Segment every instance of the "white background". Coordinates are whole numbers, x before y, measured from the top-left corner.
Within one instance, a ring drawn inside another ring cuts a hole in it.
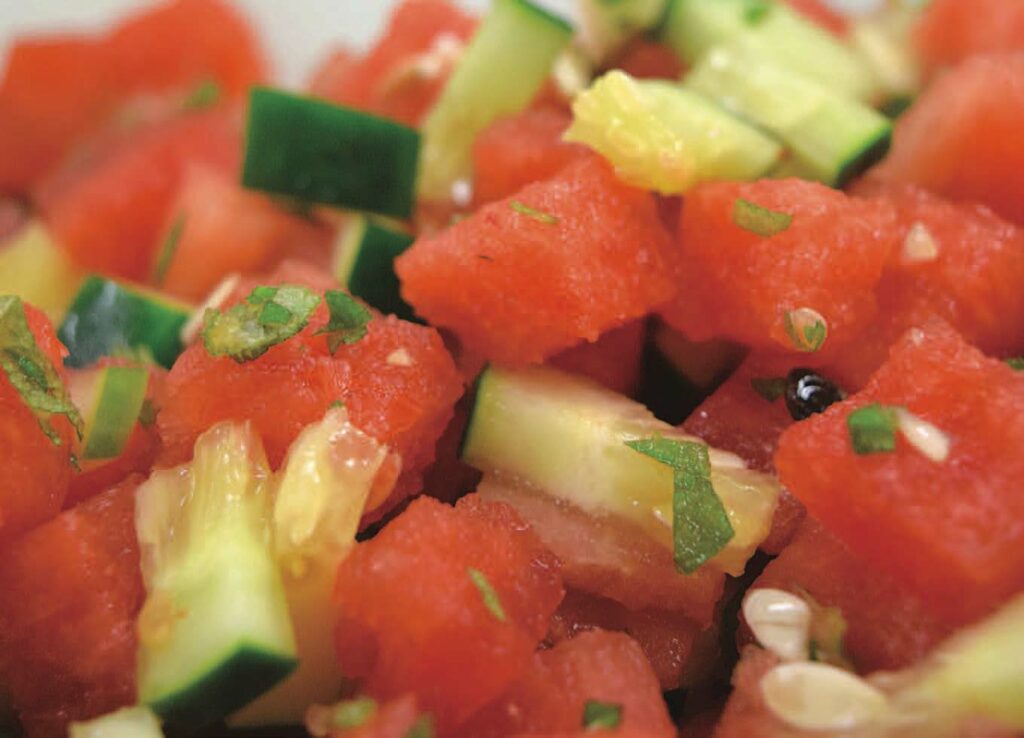
[[[313,65],[335,45],[344,44],[363,49],[378,33],[390,7],[397,3],[388,0],[233,0],[233,4],[251,18],[261,33],[279,80],[291,85],[300,83]],[[0,0],[0,64],[4,58],[7,46],[14,36],[26,33],[101,29],[122,13],[151,5],[153,0]],[[565,15],[570,14],[574,0],[538,0],[544,5]],[[487,7],[487,0],[459,0],[460,4],[479,11]]]

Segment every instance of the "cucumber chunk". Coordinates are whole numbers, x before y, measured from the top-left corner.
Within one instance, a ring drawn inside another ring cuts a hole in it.
[[[53,239],[44,225],[37,222],[28,225],[9,240],[0,245],[0,294],[14,294],[43,311],[55,322],[59,322],[63,317],[82,280],[83,276],[67,254]]]
[[[574,121],[564,135],[564,140],[582,143],[597,151],[612,163],[621,179],[635,186],[657,190],[663,194],[679,194],[701,181],[754,179],[768,173],[780,160],[783,150],[777,142],[699,95],[675,84],[658,80],[637,80],[619,70],[613,70],[597,80],[573,102]]]
[[[269,471],[261,445],[249,426],[222,422],[197,439],[193,461],[176,469],[157,471],[138,490],[136,500],[136,527],[140,545],[147,598],[139,618],[138,694],[141,702],[149,706],[169,725],[180,730],[195,729],[219,721],[284,679],[296,667],[296,647],[280,574],[269,547]]]
[[[508,370],[491,367],[481,375],[461,457],[477,469],[511,478],[569,502],[595,515],[612,514],[630,519],[668,547],[672,546],[673,473],[670,467],[629,448],[625,443],[655,436],[691,441],[698,440],[655,418],[644,406],[594,383],[547,368]],[[711,482],[726,511],[736,535],[709,563],[730,574],[742,574],[746,561],[768,533],[779,490],[776,482],[769,476],[747,469],[741,460],[733,455],[710,448]]]
[[[420,141],[418,132],[399,123],[327,102],[266,88],[256,88],[251,92],[242,182],[246,187],[292,197],[301,201],[369,211],[404,218],[411,215],[414,202],[414,189]]]
[[[83,460],[116,458],[123,451],[139,417],[145,400],[150,374],[149,369],[141,366],[110,366],[78,373],[69,380],[69,390],[73,400],[82,413],[84,421],[81,456]]]
[[[334,650],[334,620],[323,614],[330,612],[337,568],[355,543],[355,535],[376,476],[387,456],[387,449],[352,425],[344,408],[329,409],[323,420],[306,428],[292,445],[284,465],[275,480],[276,492],[273,513],[274,551],[282,576],[297,642],[299,665],[294,674],[229,719],[231,726],[279,725],[302,722],[307,706],[336,701],[343,682]]]
[[[171,366],[183,348],[180,336],[181,329],[191,314],[191,306],[137,285],[120,282],[93,274],[85,280],[74,299],[57,334],[69,351],[65,364],[77,368],[88,366],[100,358],[127,349],[143,348],[149,351],[156,362],[166,368]]]
[[[470,42],[435,106],[423,124],[422,131],[424,140],[420,161],[419,194],[427,199],[448,200],[453,184],[471,174],[471,148],[476,136],[494,120],[520,111],[531,101],[550,73],[556,58],[569,41],[573,29],[565,21],[526,0],[496,0]]]
[[[386,314],[394,314],[405,320],[415,320],[413,309],[401,298],[399,281],[392,264],[413,242],[413,237],[398,229],[389,227],[362,215],[355,215],[347,228],[340,233],[335,247],[334,262],[334,276],[354,295]]]
[[[688,88],[704,95],[741,117],[754,123],[777,137],[788,146],[794,164],[811,178],[839,188],[880,159],[888,149],[892,132],[891,120],[865,105],[839,95],[809,79],[742,47],[730,45],[711,49],[685,79]]]
[[[156,717],[147,707],[136,706],[122,709],[89,721],[71,723],[68,732],[68,738],[163,738],[164,734]]]
[[[843,42],[791,10],[785,3],[772,0],[671,0],[665,23],[662,29],[662,39],[689,65],[695,64],[712,47],[731,41],[756,54],[765,61],[806,76],[840,95],[870,103],[875,103],[880,96],[879,87],[871,71],[857,54]]]

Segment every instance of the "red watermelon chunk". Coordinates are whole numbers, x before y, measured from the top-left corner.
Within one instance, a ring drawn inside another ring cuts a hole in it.
[[[956,624],[982,616],[1024,585],[1024,497],[1018,492],[1024,464],[1020,449],[1024,443],[1024,376],[966,344],[950,326],[936,322],[907,332],[862,392],[791,428],[782,435],[774,461],[782,483],[807,506],[810,513],[860,557],[923,598],[932,614]],[[899,406],[939,428],[949,438],[949,452],[944,461],[932,461],[897,432],[895,452],[862,455],[854,453],[846,419],[854,409],[874,403]]]
[[[915,30],[914,41],[918,52],[926,67],[933,71],[956,64],[974,55],[986,53],[1024,50],[1024,7],[1021,3],[1002,0],[931,0]]]
[[[897,123],[889,155],[876,170],[877,175],[894,182],[916,184],[943,196],[956,200],[976,201],[988,206],[1001,216],[1017,223],[1024,223],[1024,142],[1018,134],[1024,125],[1024,52],[972,57],[932,83]]]
[[[170,222],[161,239],[161,243],[173,242],[172,252],[165,263],[163,251],[157,253],[153,270],[162,289],[187,300],[200,301],[228,274],[234,272],[245,274],[269,270],[285,257],[307,255],[313,259],[328,260],[331,236],[328,230],[308,220],[285,211],[266,196],[243,189],[229,177],[205,167],[197,166],[188,168],[178,199],[170,209]]]
[[[743,652],[731,678],[733,689],[714,734],[715,738],[788,738],[798,733],[772,713],[765,703],[761,689],[761,678],[779,663],[778,658],[768,650],[749,645]]]
[[[633,395],[640,381],[642,370],[643,349],[646,338],[646,325],[644,320],[637,320],[602,334],[596,341],[583,343],[555,355],[549,363],[553,366],[567,372],[587,377],[616,392],[628,395]]]
[[[521,364],[536,362],[584,340],[594,341],[603,332],[639,318],[673,295],[669,238],[660,223],[652,196],[618,182],[609,166],[596,157],[574,163],[552,179],[530,185],[511,198],[489,204],[437,236],[420,238],[396,262],[404,299],[432,323],[452,329],[468,350],[500,363]]]
[[[474,173],[473,188],[474,201],[477,206],[511,196],[529,184],[552,177],[574,160],[589,155],[587,149],[580,144],[563,142],[561,136],[572,121],[571,113],[552,107],[540,107],[526,110],[518,115],[498,120],[480,133],[474,143],[472,152]]]
[[[0,680],[10,689],[12,701],[29,736],[33,738],[64,738],[68,721],[87,719],[135,702],[136,616],[144,597],[134,525],[134,491],[139,481],[136,477],[70,510],[5,547],[0,558],[0,672]]]
[[[118,141],[101,153],[44,183],[38,194],[38,205],[56,240],[83,266],[109,275],[141,280],[148,276],[171,205],[190,166],[201,163],[233,177],[240,165],[241,145],[241,125],[238,112],[223,110],[189,114],[139,130]]]
[[[519,735],[580,735],[585,703],[595,701],[621,706],[621,727],[607,735],[616,736],[639,734],[665,738],[675,737],[676,733],[663,702],[658,681],[640,647],[626,634],[592,630],[536,654],[531,665],[520,678],[504,695],[474,717],[465,733],[476,738],[502,738]]]
[[[649,661],[663,691],[694,685],[708,677],[718,655],[718,630],[713,627],[703,629],[676,612],[654,608],[631,609],[612,600],[570,588],[554,617],[546,641],[555,644],[571,639],[582,633],[597,629],[626,633],[636,641]]]
[[[0,457],[3,461],[4,479],[0,487],[0,541],[4,541],[56,515],[65,499],[72,471],[69,452],[74,434],[70,424],[60,416],[51,420],[61,439],[61,445],[57,445],[44,434],[34,413],[26,404],[5,373],[0,371]],[[27,324],[39,347],[63,377],[63,359],[66,351],[57,338],[53,327],[46,315],[26,303],[24,307]]]
[[[737,183],[708,183],[695,188],[687,195],[679,230],[679,290],[676,298],[663,312],[666,321],[695,341],[726,337],[757,348],[794,351],[798,349],[786,327],[787,313],[810,308],[823,318],[828,332],[817,358],[857,338],[870,324],[876,312],[872,289],[879,280],[893,244],[882,228],[887,213],[884,205],[859,201],[819,184],[793,179]],[[778,233],[765,237],[734,223],[734,210],[738,199],[792,218],[791,223]]]
[[[774,588],[811,596],[818,605],[838,608],[848,626],[844,641],[845,654],[861,673],[904,668],[915,664],[952,630],[950,626],[935,619],[917,597],[909,593],[885,572],[867,565],[814,520],[806,519],[792,542],[767,567],[754,583],[753,588]]]
[[[463,391],[462,381],[438,333],[433,329],[375,313],[365,337],[354,344],[342,345],[332,357],[324,335],[314,335],[327,321],[327,308],[322,301],[306,329],[254,360],[240,364],[228,357],[211,357],[200,341],[190,346],[178,359],[167,377],[167,402],[157,419],[164,448],[159,462],[165,466],[188,460],[197,436],[221,420],[249,420],[263,440],[271,465],[279,466],[291,442],[305,426],[320,419],[333,402],[343,401],[354,424],[401,455],[402,473],[393,494],[393,503],[420,490],[422,474],[434,457],[434,446],[452,416],[453,405]],[[319,292],[333,287],[331,278],[316,270],[287,263],[266,278],[249,280],[236,291],[233,300],[241,300],[258,284],[307,284]],[[394,353],[404,350],[400,360],[394,360]]]
[[[836,35],[841,36],[845,35],[849,25],[848,18],[830,7],[828,3],[821,0],[786,0],[787,4],[807,19]]]
[[[620,69],[636,79],[664,79],[677,80],[681,78],[685,70],[682,60],[671,48],[664,44],[640,37],[629,43],[610,63],[608,67]]]
[[[548,628],[548,621],[563,595],[557,562],[507,505],[483,502],[471,495],[454,508],[427,497],[417,499],[374,538],[358,545],[339,568],[335,597],[339,615],[336,640],[341,668],[347,676],[358,678],[369,695],[385,699],[413,692],[422,708],[434,714],[442,733],[452,731],[483,705],[498,696],[527,668],[535,647]],[[484,586],[490,587],[497,601],[487,605]],[[486,583],[482,586],[472,578],[474,572]]]
[[[416,127],[432,107],[444,86],[461,53],[461,46],[473,35],[477,20],[446,0],[404,0],[395,10],[387,27],[373,48],[362,58],[355,59],[348,53],[334,54],[314,73],[313,93],[337,103],[358,108]]]
[[[306,724],[309,731],[312,735],[326,736],[330,738],[406,738],[421,719],[430,718],[421,714],[414,694],[408,694],[382,702],[376,702],[372,713],[365,722],[355,727],[341,728],[336,725],[334,718],[334,707],[314,707],[307,713]]]

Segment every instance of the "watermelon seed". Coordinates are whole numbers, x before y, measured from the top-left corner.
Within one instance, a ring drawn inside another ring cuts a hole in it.
[[[818,662],[798,662],[778,665],[761,678],[761,691],[766,705],[779,719],[796,728],[809,731],[828,731],[852,729],[873,723],[884,716],[889,708],[885,694],[856,675],[834,666]]]
[[[745,596],[742,605],[744,619],[759,643],[785,661],[802,661],[808,658],[811,612],[809,606],[801,597],[782,590],[766,588],[750,590]]]

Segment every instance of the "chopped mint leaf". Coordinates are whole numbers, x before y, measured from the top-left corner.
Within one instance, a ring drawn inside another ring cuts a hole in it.
[[[769,0],[748,0],[747,6],[744,10],[744,20],[747,25],[757,25],[763,20],[772,8],[772,2]]]
[[[24,306],[20,298],[12,295],[2,295],[0,299],[0,367],[25,404],[32,410],[44,434],[57,446],[63,442],[49,420],[52,415],[62,415],[68,418],[81,439],[83,429],[83,422],[78,410],[72,402],[57,370],[37,344],[28,324]]]
[[[318,331],[316,335],[327,335],[328,350],[333,356],[342,344],[353,344],[365,337],[368,331],[367,325],[372,318],[372,314],[364,305],[347,293],[341,290],[328,290],[325,294],[330,316],[327,324]]]
[[[875,403],[855,410],[847,418],[847,426],[854,452],[859,455],[891,452],[895,450],[896,433],[899,423],[896,408]]]
[[[504,622],[507,620],[507,616],[496,592],[485,575],[481,571],[474,568],[468,568],[467,571],[469,577],[480,593],[482,599],[485,606],[497,620]]]
[[[668,466],[673,469],[673,554],[677,570],[690,575],[725,547],[735,534],[724,506],[713,488],[708,448],[704,443],[677,440],[656,436],[651,438],[626,442],[627,446]]]
[[[518,213],[531,218],[545,224],[552,225],[559,223],[559,218],[549,213],[531,207],[517,200],[511,200],[510,205],[511,209]]]
[[[163,284],[175,254],[186,224],[186,219],[184,215],[179,215],[173,222],[162,245],[154,268],[152,277],[154,284],[159,285]]]
[[[1016,371],[1024,371],[1024,357],[1013,357],[1005,360],[1005,363],[1009,365],[1012,370]]]
[[[787,387],[787,381],[785,377],[765,378],[756,377],[751,379],[751,387],[764,399],[769,402],[775,402],[786,394]]]
[[[239,363],[253,360],[264,354],[268,349],[292,337],[304,328],[321,298],[306,287],[290,285],[256,287],[244,301],[223,312],[210,308],[205,313],[202,334],[204,345],[211,356],[229,356]]]
[[[434,720],[428,713],[420,716],[410,729],[405,733],[405,738],[435,738]]]
[[[329,409],[345,408],[345,403],[341,400],[335,400],[329,405]]]
[[[767,238],[783,232],[789,228],[792,222],[792,216],[786,213],[773,211],[742,198],[737,198],[733,206],[732,219],[733,223],[743,229],[762,237]]]
[[[787,312],[784,317],[784,328],[795,349],[805,352],[814,352],[819,350],[827,339],[828,327],[823,316],[811,308],[802,307]]]
[[[188,95],[183,102],[182,106],[185,111],[194,111],[206,109],[215,106],[220,100],[222,95],[222,91],[218,81],[211,79],[207,79],[194,88]]]
[[[621,704],[610,703],[594,700],[587,700],[584,705],[582,725],[585,731],[606,730],[614,729],[620,725],[622,718],[622,708]]]
[[[335,705],[331,717],[331,726],[340,729],[351,729],[358,728],[366,724],[377,712],[377,702],[371,697],[358,697],[357,698],[341,702]]]

